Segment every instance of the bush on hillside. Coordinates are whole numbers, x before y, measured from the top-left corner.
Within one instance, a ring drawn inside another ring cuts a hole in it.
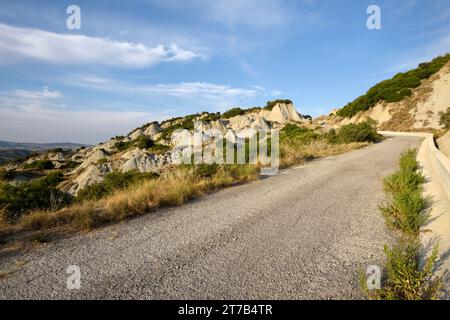
[[[151,151],[150,152],[158,154],[162,154],[167,152],[170,151],[170,146],[165,145],[161,144],[156,144],[147,150]]]
[[[292,140],[298,141],[304,144],[309,144],[313,141],[318,139],[322,137],[321,133],[316,133],[314,130],[303,127],[298,126],[294,124],[288,124],[281,130],[280,137],[281,142]]]
[[[126,142],[124,141],[119,141],[115,143],[114,148],[116,150],[120,152],[120,151],[124,151],[130,149],[128,148],[136,147],[140,149],[149,149],[155,146],[155,144],[153,140],[148,137],[144,135],[141,135],[134,140]]]
[[[439,112],[439,114],[440,119],[439,120],[439,124],[445,128],[446,129],[450,129],[450,107],[444,112],[443,111]]]
[[[54,169],[54,165],[53,165],[52,161],[48,160],[37,160],[33,162],[25,165],[24,167],[25,169],[42,170],[50,170]]]
[[[140,149],[147,149],[153,147],[155,144],[153,140],[148,137],[144,135],[140,135],[140,136],[136,138],[133,142],[134,145]]]
[[[223,113],[222,117],[226,119],[228,119],[237,116],[245,114],[245,111],[242,109],[238,107],[234,108],[233,108]]]
[[[97,200],[106,196],[110,195],[117,190],[121,190],[125,189],[130,186],[130,185],[146,179],[152,179],[158,177],[158,174],[154,173],[141,173],[135,170],[123,173],[121,172],[114,172],[107,174],[102,182],[96,183],[88,186],[78,192],[76,199],[81,202],[89,200]]]
[[[216,112],[218,113],[209,113],[205,116],[202,119],[203,122],[209,122],[218,120],[222,117],[221,116],[220,112]]]
[[[57,189],[57,185],[63,181],[63,174],[59,172],[52,172],[46,177],[22,183],[16,185],[3,182],[0,182],[0,209],[7,221],[12,222],[16,221],[19,216],[35,210],[55,210],[62,206],[67,205],[70,201],[70,196]]]
[[[349,124],[341,127],[337,132],[333,133],[329,133],[328,140],[331,143],[341,143],[364,142],[373,142],[375,143],[381,141],[381,135],[378,134],[376,128],[376,123],[372,120],[373,121],[368,120],[357,124]]]
[[[1,170],[0,168],[0,181],[7,181],[12,179],[13,177],[13,173],[10,171],[2,168]]]
[[[273,108],[277,103],[284,104],[293,104],[293,102],[291,100],[287,99],[276,99],[278,100],[268,101],[263,109],[271,111]]]
[[[171,121],[179,120],[183,120],[179,123],[173,124],[163,130],[161,134],[161,139],[170,140],[173,132],[180,129],[183,130],[183,129],[191,131],[194,129],[194,121],[201,115],[199,114],[193,114],[187,116],[183,118],[179,117],[180,118],[175,118]],[[167,121],[163,121],[162,124],[169,122]]]

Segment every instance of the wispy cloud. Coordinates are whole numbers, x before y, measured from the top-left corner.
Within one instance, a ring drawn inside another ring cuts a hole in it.
[[[244,1],[238,0],[213,0],[215,1],[205,0],[180,1],[172,0],[155,0],[150,2],[167,8],[185,11],[187,10],[201,19],[211,22],[221,24],[231,29],[241,26],[257,29],[263,29],[284,26],[291,22],[295,17],[291,6],[288,2],[281,0],[248,0]]]
[[[183,49],[173,43],[167,46],[162,44],[153,47],[149,47],[141,43],[115,41],[105,38],[76,35],[62,34],[36,29],[15,27],[0,23],[0,63],[9,63],[26,59],[31,59],[43,61],[50,63],[71,65],[76,64],[97,64],[136,68],[152,66],[159,63],[165,62],[188,61],[198,58],[205,58],[204,53]]]
[[[11,92],[11,96],[14,97],[32,100],[40,100],[61,98],[63,96],[61,92],[57,91],[53,91],[48,88],[49,87],[44,87],[43,90],[34,91],[18,89]]]
[[[32,113],[44,106],[55,108],[65,108],[66,106],[61,102],[61,98],[63,98],[63,94],[61,92],[52,90],[45,86],[42,90],[27,90],[19,89],[4,93],[0,94],[0,109],[2,109],[2,116],[5,108],[10,108],[19,109],[25,112]],[[1,121],[5,121],[4,116]]]
[[[123,93],[144,94],[155,94],[165,96],[170,96],[182,98],[215,99],[223,100],[234,99],[247,99],[274,93],[275,92],[279,94],[279,91],[274,91],[266,92],[263,88],[256,86],[245,88],[235,87],[228,85],[203,82],[186,82],[167,84],[153,84],[149,85],[141,84],[132,84],[112,79],[100,77],[90,74],[81,74],[72,76],[64,81],[65,84],[91,89],[106,91],[119,91]]]

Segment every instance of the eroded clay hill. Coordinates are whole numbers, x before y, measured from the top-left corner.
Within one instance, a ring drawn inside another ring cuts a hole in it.
[[[346,124],[362,122],[370,118],[377,121],[380,130],[405,131],[427,131],[442,128],[439,122],[441,112],[445,112],[450,106],[450,54],[441,58],[444,62],[442,66],[438,64],[426,70],[427,64],[422,64],[423,68],[419,68],[399,75],[388,81],[395,82],[397,78],[399,82],[410,82],[405,85],[413,87],[398,87],[400,90],[391,94],[388,98],[377,101],[377,95],[384,95],[386,90],[383,86],[386,81],[379,84],[363,96],[341,109],[335,110],[328,115],[314,119],[319,124],[333,126],[341,126]],[[403,75],[418,74],[409,78]],[[420,79],[421,73],[425,73]]]

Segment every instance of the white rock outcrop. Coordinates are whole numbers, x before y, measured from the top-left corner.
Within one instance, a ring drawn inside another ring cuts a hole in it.
[[[72,182],[67,192],[75,195],[81,190],[85,188],[86,186],[103,181],[104,177],[107,173],[111,172],[111,170],[108,166],[104,165],[100,166],[94,165],[90,165],[84,169]]]
[[[157,135],[161,132],[162,129],[161,128],[157,122],[153,122],[147,127],[143,133],[145,135],[151,138],[151,139],[155,139]]]
[[[159,155],[151,153],[145,150],[135,149],[123,155],[122,157],[126,162],[121,166],[120,171],[125,172],[135,170],[137,170],[142,173],[149,172],[159,172],[162,168],[170,163],[170,155]]]
[[[138,138],[139,136],[144,135],[144,131],[142,129],[138,129],[134,131],[129,135],[129,136],[131,140],[134,140]]]
[[[306,121],[296,110],[292,104],[277,103],[271,111],[267,110],[261,110],[259,115],[266,120],[272,122],[277,122],[281,124],[286,123],[290,121],[297,122],[304,122]]]
[[[77,174],[84,170],[86,168],[99,162],[99,160],[104,159],[108,159],[111,157],[102,149],[97,149],[99,150],[94,150],[89,154],[85,156],[87,156],[85,160],[72,172],[76,174]]]

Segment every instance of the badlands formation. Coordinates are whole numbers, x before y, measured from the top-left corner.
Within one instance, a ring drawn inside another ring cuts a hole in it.
[[[177,137],[176,135],[172,136],[173,129],[185,127],[190,130],[195,120],[202,121],[205,130],[213,129],[218,130],[223,134],[235,134],[244,132],[249,129],[280,129],[288,122],[308,123],[309,121],[298,113],[292,103],[279,102],[275,104],[271,110],[260,108],[249,110],[244,110],[243,114],[226,119],[217,114],[203,113],[197,115],[177,118],[165,121],[161,123],[155,122],[149,123],[132,131],[126,136],[118,136],[98,145],[86,148],[81,148],[73,152],[50,152],[29,158],[26,163],[32,163],[38,160],[51,160],[55,168],[65,168],[71,163],[71,170],[65,170],[69,179],[60,186],[63,191],[76,195],[78,191],[91,184],[101,182],[106,174],[115,171],[125,172],[135,170],[142,173],[153,172],[160,173],[167,169],[172,163],[171,150]],[[137,146],[135,142],[140,140],[151,141],[152,148],[144,148]],[[13,170],[19,168],[17,163],[7,168]]]

